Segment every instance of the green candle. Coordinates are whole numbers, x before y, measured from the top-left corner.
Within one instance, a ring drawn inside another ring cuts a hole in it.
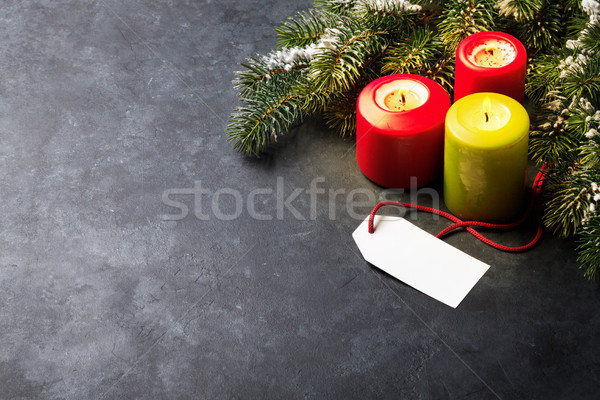
[[[516,217],[523,205],[524,200],[528,147],[529,117],[523,106],[515,100],[507,96],[495,93],[475,93],[462,98],[449,108],[445,122],[444,179],[444,198],[446,205],[453,214],[464,220],[473,220],[491,222],[507,222]]]

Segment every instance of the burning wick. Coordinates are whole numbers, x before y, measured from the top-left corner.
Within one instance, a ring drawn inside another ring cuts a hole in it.
[[[492,45],[490,45],[485,48],[486,53],[487,52],[490,53],[491,57],[492,56],[494,55],[494,51],[497,50],[496,46]]]
[[[399,102],[400,101],[404,106],[406,103],[406,98],[405,96],[408,91],[407,89],[399,89],[398,92],[400,96]]]
[[[402,112],[411,110],[420,106],[422,103],[419,98],[419,93],[411,90],[408,88],[395,88],[387,93],[383,99],[384,107],[390,111]]]
[[[491,102],[489,98],[490,97],[485,97],[483,103],[482,107],[484,112],[485,117],[485,121],[486,123],[489,122],[489,113],[491,106]]]

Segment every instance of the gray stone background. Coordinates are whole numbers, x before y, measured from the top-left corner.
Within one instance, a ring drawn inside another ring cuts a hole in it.
[[[360,257],[350,235],[374,203],[348,210],[348,194],[356,189],[378,194],[383,190],[365,179],[356,164],[352,138],[340,139],[315,118],[294,129],[284,144],[262,159],[245,159],[225,140],[224,127],[238,97],[230,84],[239,62],[257,52],[264,53],[276,45],[273,27],[287,16],[309,7],[312,1],[76,0],[3,0],[0,9],[0,399],[369,398],[430,399],[596,399],[600,388],[600,297],[597,285],[586,280],[578,269],[573,243],[545,233],[540,245],[525,254],[503,254],[459,232],[446,241],[490,265],[490,269],[458,308],[454,310],[377,271]],[[332,200],[321,194],[314,205],[304,191],[291,204],[303,220],[286,208],[278,219],[278,186],[285,197],[321,177],[320,187],[343,191]],[[245,201],[254,189],[274,189],[255,198],[255,212],[274,218],[257,221],[246,209],[229,222],[216,217],[236,213],[235,198],[222,189],[238,192]],[[534,235],[532,223],[513,232],[489,235],[509,245],[523,244]],[[446,224],[425,213],[412,221],[433,234]],[[190,209],[185,219],[173,220],[176,209],[163,201],[165,192]],[[190,193],[196,187],[204,190],[201,204],[195,203]],[[431,196],[422,196],[420,204],[432,204]]]

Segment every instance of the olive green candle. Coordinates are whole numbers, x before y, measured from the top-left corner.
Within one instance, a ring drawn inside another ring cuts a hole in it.
[[[524,200],[528,147],[529,117],[523,106],[517,101],[507,96],[495,93],[475,93],[462,98],[449,108],[445,122],[444,181],[444,198],[446,205],[454,215],[464,220],[473,220],[491,222],[507,222],[516,217],[524,204]]]

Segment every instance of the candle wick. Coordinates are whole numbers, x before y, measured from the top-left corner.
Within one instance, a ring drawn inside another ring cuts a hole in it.
[[[491,49],[487,51],[491,54],[489,55],[493,55],[491,56],[495,55],[492,53],[494,52],[493,49]]]
[[[401,100],[404,105],[406,103],[405,94],[403,93],[401,93]]]
[[[483,113],[485,114],[486,122],[486,123],[489,122],[489,117],[488,112]]]

